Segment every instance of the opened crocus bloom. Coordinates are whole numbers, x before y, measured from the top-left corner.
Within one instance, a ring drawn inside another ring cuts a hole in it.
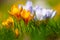
[[[13,18],[9,17],[7,20],[2,22],[2,24],[4,27],[5,25],[7,29],[8,28],[12,27],[13,29],[14,25],[14,22]]]
[[[10,14],[14,16],[15,16],[19,21],[21,16],[27,24],[28,22],[33,16],[34,14],[34,19],[43,20],[47,18],[53,18],[55,16],[56,12],[56,11],[51,10],[53,9],[46,9],[39,7],[41,6],[32,7],[32,2],[31,1],[27,1],[26,5],[25,6],[19,5],[18,6],[18,7],[15,5],[14,4],[9,12]],[[31,17],[31,15],[32,15],[32,16]]]
[[[23,20],[24,20],[26,24],[33,18],[33,15],[31,15],[30,11],[28,11],[24,9],[21,13],[21,16]]]
[[[40,8],[38,5],[35,9],[36,18],[39,20],[43,20],[47,18],[53,18],[55,16],[56,12],[56,11],[51,10],[53,9],[48,9]]]
[[[19,20],[20,20],[20,13],[22,9],[22,7],[19,8],[15,5],[14,4],[9,12],[10,14],[14,16]]]

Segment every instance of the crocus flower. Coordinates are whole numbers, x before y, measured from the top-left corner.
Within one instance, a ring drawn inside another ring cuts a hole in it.
[[[11,28],[12,27],[13,29],[14,25],[14,21],[13,18],[9,17],[7,20],[2,22],[2,25],[5,26],[7,27],[5,28]]]
[[[23,6],[19,4],[18,7],[20,14],[22,12],[23,8]]]
[[[43,15],[42,12],[42,8],[41,8],[38,6],[37,6],[34,8],[35,12],[35,19],[42,20],[43,18],[42,19]]]
[[[31,15],[30,11],[28,11],[24,9],[21,13],[21,16],[23,20],[24,20],[26,24],[33,18],[33,15]]]
[[[47,18],[53,18],[55,16],[56,12],[56,11],[51,10],[53,9],[48,9],[40,8],[38,5],[35,9],[36,17],[38,20],[43,20]]]
[[[18,7],[15,5],[14,4],[11,8],[11,11],[10,9],[9,13],[14,16],[19,20],[20,20],[20,13],[22,9],[22,8],[21,6],[18,10]]]
[[[17,27],[14,32],[15,32],[16,38],[19,36],[19,31]]]

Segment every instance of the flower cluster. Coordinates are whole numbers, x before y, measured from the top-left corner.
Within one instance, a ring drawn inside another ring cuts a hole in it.
[[[38,19],[38,20],[43,20],[47,18],[53,18],[55,15],[56,14],[56,11],[52,10],[52,9],[44,9],[44,8],[41,8],[39,6],[34,7],[32,6],[32,2],[31,1],[27,1],[26,5],[24,6],[23,5],[18,5],[17,7],[16,5],[13,5],[10,10],[8,11],[10,15],[14,16],[18,20],[18,22],[20,22],[20,19],[23,19],[24,22],[25,22],[25,24],[28,24],[29,21],[31,21],[33,19],[33,20],[37,20]],[[7,27],[6,28],[14,28],[14,21],[13,18],[11,16],[8,19],[2,22],[2,25]],[[19,31],[17,27],[15,30],[13,29],[14,33],[16,34],[16,37],[18,37],[19,36]],[[20,24],[19,24],[20,25]],[[19,27],[20,27],[20,26]]]
[[[27,1],[26,5],[25,6],[19,5],[18,7],[15,5],[14,4],[9,12],[10,14],[14,16],[19,20],[20,20],[21,16],[23,20],[27,23],[29,23],[27,22],[33,18],[34,19],[43,20],[47,18],[53,18],[55,15],[56,13],[57,12],[51,9],[46,9],[38,7],[40,6],[32,7],[32,2],[31,1]]]
[[[36,19],[41,20],[43,20],[47,18],[53,18],[55,15],[56,13],[57,12],[51,9],[45,9],[38,6],[33,7],[32,4],[32,2],[31,1],[27,1],[26,5],[25,6],[21,5],[15,6],[17,5],[13,5],[9,11],[8,11],[10,15],[14,16],[16,19],[20,21],[21,18],[24,20],[25,24],[28,24],[29,21],[33,19],[36,20]],[[2,22],[3,25],[9,26],[10,24],[13,25],[14,25],[14,23],[13,18],[9,17],[6,21]]]
[[[25,9],[30,11],[32,15],[33,14],[34,15],[34,19],[43,20],[49,18],[53,18],[55,16],[56,12],[56,11],[52,9],[42,8],[39,6],[38,5],[33,7],[32,4],[32,2],[31,1],[27,1],[25,8]]]
[[[21,6],[17,7],[18,6],[14,5],[12,6],[10,11],[8,11],[9,13],[10,14],[15,17],[16,17],[19,21],[21,17],[25,22],[26,23],[28,23],[33,17],[33,13],[32,15],[30,11],[25,9]]]

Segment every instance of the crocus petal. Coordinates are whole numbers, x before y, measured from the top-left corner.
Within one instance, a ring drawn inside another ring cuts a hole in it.
[[[39,20],[43,20],[43,16],[45,15],[46,11],[46,9],[43,9],[38,6],[37,6],[35,10],[37,20],[38,19]]]
[[[47,9],[46,13],[44,17],[46,18],[50,18],[53,11],[54,10]]]
[[[27,1],[26,5],[28,8],[32,6],[32,2],[31,1]]]
[[[32,6],[32,2],[31,1],[27,1],[26,5],[26,9],[30,11],[32,14],[33,9]]]
[[[57,11],[53,11],[51,18],[53,18],[55,16],[56,12]]]
[[[56,12],[57,11],[53,11],[52,9],[48,10],[47,9],[46,17],[53,18],[55,16]]]
[[[18,8],[19,10],[21,6],[21,5],[19,3]]]
[[[19,12],[18,7],[15,5],[14,4],[11,8],[11,14],[13,14],[13,15]]]
[[[47,11],[47,9],[42,9],[42,14],[44,17]]]

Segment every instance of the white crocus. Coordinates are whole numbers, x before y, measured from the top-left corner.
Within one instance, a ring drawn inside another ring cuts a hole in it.
[[[25,8],[25,9],[30,11],[32,15],[33,11],[33,6],[31,1],[27,1]]]
[[[38,5],[35,9],[36,18],[39,20],[43,20],[47,18],[53,18],[55,16],[56,12],[56,11],[51,10],[53,9],[48,9],[40,8]]]
[[[40,20],[44,19],[41,17],[44,16],[40,13],[42,13],[42,8],[41,10],[39,6],[36,6],[35,11],[36,19]]]

